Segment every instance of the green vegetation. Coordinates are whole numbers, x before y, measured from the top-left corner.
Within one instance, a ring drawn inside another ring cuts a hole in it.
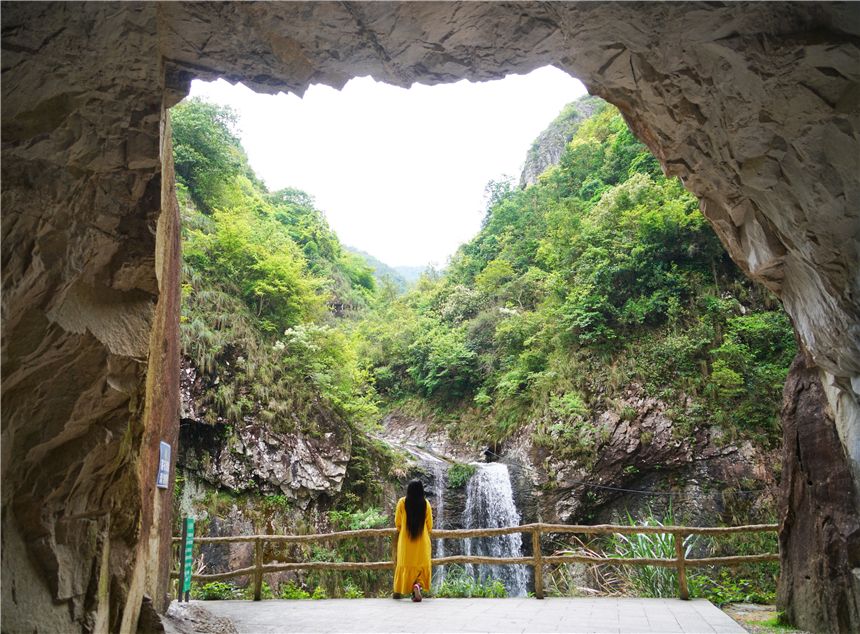
[[[359,599],[364,598],[364,593],[362,590],[351,583],[345,583],[344,592],[344,598],[351,599]]]
[[[550,567],[546,587],[547,596],[579,596],[597,594],[672,598],[678,596],[677,572],[674,568],[604,564],[589,567],[589,574],[585,574],[585,566],[574,564],[558,564]],[[687,581],[690,598],[706,598],[719,607],[725,604],[739,602],[770,604],[775,602],[776,584],[779,567],[777,563],[753,563],[730,566],[715,566],[687,568]],[[596,557],[650,558],[671,560],[675,558],[674,536],[666,534],[617,534],[604,538],[596,538],[587,544],[574,537],[575,549],[559,542],[557,554],[574,554]],[[738,533],[713,537],[689,535],[685,538],[683,546],[686,557],[718,557],[774,553],[779,552],[776,532],[760,533]],[[638,521],[628,515],[627,522],[631,526],[689,525],[689,521],[677,521],[671,508],[659,521],[650,507]],[[766,523],[775,523],[773,508],[764,509]],[[740,524],[735,517],[731,525]],[[589,585],[596,586],[597,590],[589,589]]]
[[[368,266],[372,267],[374,276],[383,295],[389,295],[392,291],[395,296],[406,291],[409,285],[409,283],[396,269],[380,261],[372,255],[366,252],[344,244],[343,249],[350,252],[361,256]]]
[[[595,422],[602,411],[613,410],[623,419],[633,419],[637,412],[622,400],[632,385],[638,397],[653,396],[672,406],[674,434],[685,438],[701,425],[716,424],[727,430],[727,440],[743,435],[769,448],[779,442],[778,405],[787,369],[796,351],[790,323],[768,290],[747,280],[726,254],[714,232],[698,211],[696,201],[677,180],[666,180],[653,156],[632,136],[618,111],[605,103],[586,121],[576,127],[558,165],[544,172],[537,185],[520,190],[505,180],[487,185],[488,204],[482,230],[472,241],[461,246],[443,274],[424,275],[412,290],[392,301],[378,301],[363,319],[350,325],[362,357],[369,360],[375,387],[387,407],[402,409],[420,402],[460,440],[482,442],[501,440],[529,421],[538,421],[533,443],[551,449],[557,457],[590,463],[604,438]]]
[[[479,235],[459,249],[442,274],[430,268],[410,291],[400,295],[392,277],[379,286],[362,256],[345,250],[308,194],[291,188],[270,193],[252,172],[234,134],[235,116],[226,108],[194,100],[173,109],[173,130],[184,225],[183,351],[201,373],[226,379],[204,396],[208,420],[236,424],[249,415],[277,429],[316,432],[317,402],[351,425],[373,426],[379,402],[387,409],[410,404],[432,411],[457,438],[482,442],[502,439],[530,420],[538,422],[532,441],[566,459],[592,460],[604,433],[594,423],[601,412],[614,409],[622,419],[633,420],[637,411],[623,401],[623,391],[634,385],[638,397],[655,396],[671,406],[675,434],[682,438],[704,423],[723,426],[728,441],[742,435],[768,447],[778,442],[777,415],[782,384],[796,349],[789,321],[767,289],[749,282],[730,260],[690,194],[675,180],[667,180],[646,148],[633,137],[616,108],[589,100],[572,104],[558,118],[569,142],[558,164],[541,175],[538,184],[521,190],[504,180],[487,184],[487,211]],[[574,114],[578,107],[595,113],[582,123]]]
[[[306,599],[310,599],[311,595],[296,585],[295,581],[291,581],[286,584],[282,584],[279,596],[280,599],[299,600]]]
[[[359,530],[376,528],[384,526],[389,522],[389,518],[379,509],[374,507],[370,507],[362,511],[356,511],[352,512],[333,510],[328,512],[333,526],[337,527],[337,530]]]
[[[678,588],[677,571],[672,568],[649,566],[617,566],[614,571],[622,587],[638,596],[664,598],[673,598],[678,596]],[[675,543],[674,536],[670,534],[612,534],[605,552],[610,557],[669,559],[675,559]],[[675,525],[674,516],[671,509],[662,522],[657,520],[649,508],[648,517],[637,523],[628,514],[628,523],[632,526],[654,526]],[[685,559],[689,557],[699,537],[692,534],[685,539],[683,545]],[[695,579],[696,574],[692,569],[688,571],[688,583]]]
[[[467,598],[471,597],[490,598],[503,598],[507,596],[507,590],[500,580],[484,581],[472,579],[461,566],[451,565],[446,570],[446,577],[436,590],[436,596],[450,598]]]
[[[181,331],[183,352],[199,372],[218,386],[204,394],[207,421],[237,424],[250,415],[279,431],[290,431],[301,425],[303,431],[315,432],[320,402],[350,425],[372,425],[376,410],[373,387],[357,356],[355,347],[335,325],[334,314],[350,314],[366,309],[376,289],[372,271],[359,256],[345,251],[310,196],[292,188],[270,193],[247,166],[247,158],[233,133],[236,119],[230,109],[194,99],[171,110],[179,198],[183,220],[183,310]]]
[[[605,411],[631,422],[640,414],[629,397],[660,399],[677,440],[692,436],[700,426],[722,427],[721,443],[746,438],[767,449],[779,444],[778,414],[782,387],[796,347],[790,323],[774,296],[742,275],[679,182],[666,179],[647,149],[633,137],[616,108],[592,101],[571,104],[557,121],[568,143],[559,163],[522,191],[505,179],[487,184],[487,205],[480,233],[460,249],[441,272],[432,266],[404,293],[393,273],[381,274],[382,263],[344,248],[309,194],[290,188],[271,193],[250,168],[235,132],[237,121],[230,109],[193,99],[171,110],[178,195],[183,221],[182,351],[205,387],[199,404],[205,420],[222,428],[229,451],[234,427],[254,422],[278,432],[300,432],[321,439],[334,430],[337,442],[349,443],[351,456],[342,490],[332,500],[328,519],[336,531],[379,526],[389,521],[380,510],[385,479],[404,472],[402,460],[372,435],[382,410],[418,411],[444,426],[454,440],[485,443],[500,441],[531,423],[533,445],[551,450],[554,458],[591,466],[610,432],[596,422]],[[773,569],[726,571],[690,578],[693,592],[722,601],[734,597],[772,597]],[[390,583],[390,571],[309,574],[322,596],[369,596]],[[388,544],[345,540],[296,552],[323,561],[377,560]],[[653,596],[673,595],[674,571],[660,570],[627,579],[628,585]],[[657,553],[673,546],[650,536],[617,538],[611,546],[619,553]],[[474,587],[454,567],[439,596],[496,596],[494,588]],[[721,553],[776,550],[748,535],[712,548]],[[297,512],[283,496],[268,496],[260,502],[270,515]],[[449,487],[464,487],[475,467],[454,464],[449,471]],[[280,597],[307,598],[309,593],[295,585],[280,588]],[[233,594],[229,584],[206,584],[198,593]],[[232,503],[233,497],[212,496],[211,513]],[[556,582],[560,592],[575,582],[560,574]],[[586,106],[593,116],[581,122],[573,112]],[[648,432],[639,438],[645,446],[654,439]]]
[[[726,603],[743,602],[770,604],[775,603],[779,570],[778,562],[767,562],[706,569],[691,582],[690,587],[692,596],[706,598],[718,606]],[[742,556],[780,552],[777,532],[761,533],[732,534],[709,540],[709,549],[713,556]],[[749,516],[748,502],[744,504],[735,502],[729,510],[728,525],[737,525],[744,523],[739,520]],[[764,503],[761,512],[761,523],[777,524],[776,500],[772,498]]]
[[[586,96],[565,106],[556,118],[552,121],[544,132],[533,143],[528,152],[527,163],[535,161],[539,152],[542,139],[556,139],[566,144],[571,141],[582,122],[593,114],[604,102],[598,97]]]
[[[198,583],[192,583],[191,590],[191,598],[198,600],[226,600],[239,599],[243,598],[243,591],[229,583],[217,581],[201,585]]]
[[[455,463],[450,468],[448,471],[448,486],[451,488],[461,488],[465,486],[469,479],[473,476],[477,469],[476,465],[470,465]]]
[[[375,525],[387,522],[377,509],[382,483],[397,459],[388,448],[364,434],[376,428],[377,406],[372,378],[341,322],[353,319],[376,302],[377,287],[373,272],[361,256],[345,250],[309,194],[290,188],[270,192],[254,174],[236,136],[237,117],[227,108],[192,98],[171,110],[178,197],[182,218],[183,260],[181,341],[183,354],[205,387],[198,402],[205,421],[223,428],[225,450],[235,447],[232,429],[251,423],[265,425],[277,433],[299,432],[321,439],[334,435],[335,442],[351,444],[352,456],[344,489],[333,501],[331,520],[336,526]],[[254,514],[271,532],[271,526],[288,518],[294,522],[296,514],[285,495],[262,496]],[[377,548],[342,542],[334,552],[337,557],[377,556]],[[214,493],[205,505],[210,515],[217,515],[240,499]],[[330,575],[316,596],[343,596],[343,574]],[[385,575],[365,572],[347,581],[363,593]],[[272,546],[270,556],[290,557],[307,555]],[[229,594],[231,585],[209,587],[208,594]]]

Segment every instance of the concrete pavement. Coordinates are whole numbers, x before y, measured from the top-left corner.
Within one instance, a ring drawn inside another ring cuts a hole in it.
[[[618,598],[556,598],[454,599],[432,598],[415,605],[411,600],[377,599],[358,599],[238,601],[214,601],[196,602],[215,615],[231,619],[239,634],[322,633],[350,632],[363,633],[449,632],[454,633],[521,633],[534,634],[547,632],[617,634],[745,634],[745,630],[726,614],[706,600]]]

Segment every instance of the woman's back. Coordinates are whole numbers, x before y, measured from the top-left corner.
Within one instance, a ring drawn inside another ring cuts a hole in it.
[[[409,483],[406,497],[399,499],[395,511],[395,526],[399,529],[393,591],[396,597],[412,592],[414,602],[421,600],[420,588],[429,591],[431,579],[431,548],[430,533],[433,527],[432,508],[424,497],[423,484],[418,480],[414,480]]]
[[[433,526],[432,509],[429,503],[425,500],[426,512],[423,530],[417,540],[413,540],[406,528],[406,519],[405,498],[400,498],[397,504],[395,515],[395,525],[400,531],[397,552],[397,565],[409,566],[413,567],[429,565],[431,550],[430,532]]]

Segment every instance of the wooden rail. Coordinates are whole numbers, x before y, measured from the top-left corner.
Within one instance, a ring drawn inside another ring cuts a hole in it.
[[[433,530],[430,535],[433,539],[486,537],[526,532],[532,534],[533,557],[506,557],[454,556],[432,559],[430,565],[466,564],[529,565],[535,568],[535,597],[544,599],[542,565],[547,564],[578,563],[668,567],[677,569],[680,599],[689,599],[686,568],[716,565],[731,565],[747,563],[779,562],[779,555],[774,553],[757,555],[685,559],[683,541],[689,535],[725,535],[737,533],[777,532],[778,528],[776,524],[728,527],[650,526],[594,525],[560,525],[536,523],[517,526],[489,529]],[[396,547],[398,532],[397,528],[384,528],[305,535],[265,535],[194,538],[194,544],[219,543],[242,543],[253,542],[255,546],[255,565],[226,573],[206,575],[192,573],[191,581],[210,582],[248,575],[254,575],[254,600],[260,600],[263,574],[291,570],[326,570],[345,571],[394,569],[396,564]],[[540,533],[615,534],[670,534],[674,535],[675,559],[600,557],[580,555],[542,556],[540,549]],[[265,543],[309,543],[350,538],[392,536],[395,560],[382,562],[301,562],[263,565],[263,551]],[[173,571],[170,576],[174,579],[179,579],[179,572]],[[174,543],[180,543],[182,538],[173,538]]]

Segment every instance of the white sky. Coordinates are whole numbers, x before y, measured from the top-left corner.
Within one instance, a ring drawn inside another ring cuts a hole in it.
[[[444,265],[460,244],[472,238],[479,229],[484,210],[484,185],[507,174],[519,180],[522,164],[531,143],[567,104],[587,92],[582,84],[556,68],[547,67],[523,76],[512,75],[498,81],[430,86],[417,85],[408,90],[374,82],[370,77],[353,79],[340,92],[325,86],[311,86],[302,100],[294,95],[259,95],[241,85],[233,86],[222,80],[210,84],[194,81],[190,96],[202,96],[218,104],[231,106],[240,115],[240,137],[252,167],[271,191],[293,186],[312,195],[343,243],[362,249],[389,265],[423,266],[432,261]]]

